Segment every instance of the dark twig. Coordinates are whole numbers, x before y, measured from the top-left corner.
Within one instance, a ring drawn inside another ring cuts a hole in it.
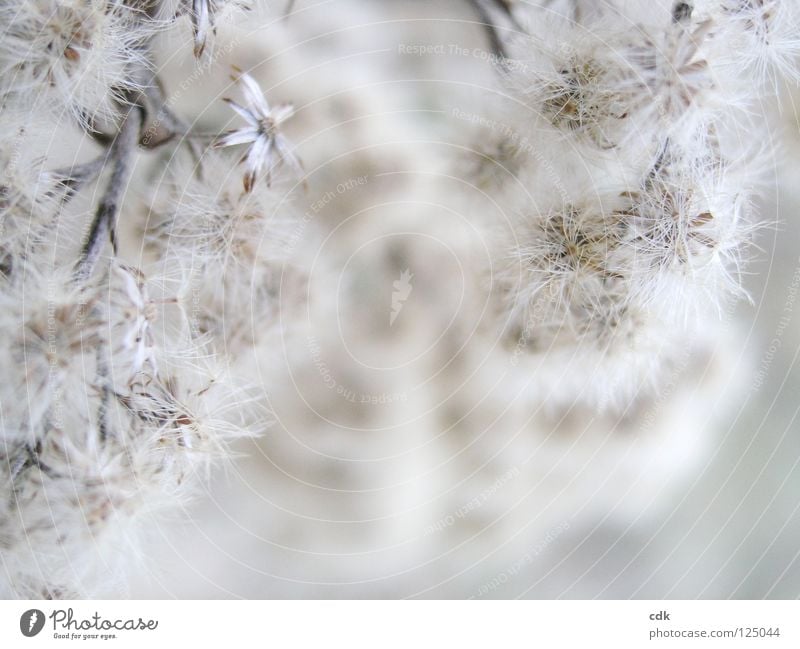
[[[144,115],[139,136],[139,145],[147,149],[155,149],[172,141],[177,137],[180,144],[186,144],[196,161],[201,160],[203,149],[187,123],[172,111],[164,94],[160,80],[154,75],[148,82],[143,84],[144,88],[138,99],[144,111]]]
[[[113,248],[116,253],[116,237],[115,233],[116,221],[119,210],[121,197],[128,183],[131,171],[131,158],[137,144],[142,118],[141,108],[132,105],[124,117],[119,131],[114,139],[107,157],[113,165],[113,171],[105,194],[98,207],[76,268],[76,280],[83,281],[91,275],[106,239],[110,239]]]
[[[71,166],[73,167],[58,169],[48,173],[57,185],[64,190],[63,202],[67,202],[72,199],[77,192],[84,186],[97,178],[107,162],[107,156],[104,154],[88,162]]]
[[[500,61],[504,61],[507,57],[506,49],[499,34],[496,22],[495,22],[487,5],[491,5],[505,17],[515,29],[522,31],[522,27],[515,18],[511,9],[511,3],[507,0],[468,0],[477,14],[486,32],[492,52],[497,56]]]
[[[141,98],[146,114],[140,138],[139,144],[145,148],[150,149],[156,148],[178,136],[185,136],[190,129],[167,105],[160,82],[157,78],[153,78],[146,86]]]

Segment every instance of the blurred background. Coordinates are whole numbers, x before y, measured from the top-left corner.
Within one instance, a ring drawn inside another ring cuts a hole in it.
[[[259,399],[269,411],[261,437],[239,443],[236,459],[212,477],[194,503],[168,520],[153,519],[128,597],[150,598],[434,598],[793,598],[800,595],[800,387],[798,299],[800,288],[800,167],[799,93],[776,89],[773,136],[781,149],[757,207],[764,221],[777,224],[760,230],[746,280],[753,303],[740,302],[688,345],[660,391],[618,414],[599,414],[578,405],[551,407],[533,365],[517,361],[492,324],[493,223],[501,227],[509,217],[471,172],[480,146],[466,114],[490,116],[497,81],[486,33],[471,3],[459,1],[296,1],[289,16],[276,9],[260,19],[249,14],[221,23],[201,83],[183,83],[196,72],[187,22],[161,36],[159,67],[179,111],[203,132],[229,119],[223,102],[231,62],[251,72],[272,102],[291,101],[298,112],[285,128],[308,172],[308,186],[285,189],[298,206],[296,237],[289,244],[288,276],[305,278],[281,283],[281,307],[274,323],[253,321],[254,329],[270,328],[254,350],[241,355],[234,371],[260,385]]]

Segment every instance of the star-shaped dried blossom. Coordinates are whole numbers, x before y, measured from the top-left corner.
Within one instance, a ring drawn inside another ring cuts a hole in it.
[[[143,371],[146,365],[150,365],[150,371],[155,378],[158,374],[152,325],[156,317],[155,304],[150,298],[147,290],[146,279],[143,273],[135,268],[116,263],[113,268],[121,281],[121,285],[114,294],[114,305],[119,311],[120,324],[124,331],[121,342],[121,350],[129,355],[130,371],[133,377]]]
[[[278,130],[279,126],[295,113],[291,104],[279,104],[272,109],[256,81],[248,74],[234,67],[233,80],[241,85],[245,99],[246,107],[228,98],[223,99],[247,122],[247,126],[227,132],[217,139],[213,146],[218,148],[243,144],[251,144],[245,159],[245,174],[243,182],[245,191],[250,192],[256,180],[266,168],[267,183],[270,183],[272,170],[281,162],[286,162],[298,175],[302,175],[302,165],[293,153],[287,140]]]

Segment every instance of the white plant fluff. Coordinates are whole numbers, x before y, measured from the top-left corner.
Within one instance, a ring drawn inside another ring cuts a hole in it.
[[[141,86],[141,68],[146,62],[143,44],[154,28],[144,10],[146,3],[141,3],[141,8],[121,0],[65,0],[57,3],[47,0],[22,0],[4,3],[0,9],[0,24],[4,25],[3,38],[0,47],[0,67],[5,101],[30,102],[32,98],[42,110],[69,110],[79,119],[90,121],[111,117],[114,112],[114,103],[124,99],[125,92]]]
[[[202,359],[193,360],[184,349],[159,347],[154,330],[158,307],[148,296],[146,278],[139,270],[114,263],[105,282],[79,288],[66,273],[38,274],[32,271],[3,283],[3,365],[24,370],[3,382],[0,410],[2,418],[2,481],[9,495],[0,514],[4,563],[15,576],[12,592],[25,597],[60,597],[98,592],[87,571],[98,547],[129,543],[127,520],[177,501],[186,493],[195,474],[204,472],[209,460],[220,455],[237,428],[223,418],[224,402],[237,395],[219,395],[225,385]]]
[[[364,523],[384,549],[405,546],[406,529],[432,512],[446,522],[454,495],[429,497],[426,487],[444,488],[462,460],[486,487],[480,492],[516,507],[539,486],[539,474],[516,465],[522,455],[562,459],[558,441],[536,439],[552,411],[590,413],[592,438],[577,450],[591,459],[604,446],[613,417],[637,418],[662,393],[686,350],[703,356],[723,315],[745,292],[741,280],[754,231],[766,221],[755,208],[765,167],[777,156],[766,99],[783,83],[800,81],[800,4],[787,0],[616,0],[461,1],[479,21],[494,71],[491,92],[446,114],[432,75],[417,80],[424,109],[406,102],[406,81],[369,78],[351,52],[318,66],[311,51],[317,32],[332,51],[350,43],[350,30],[384,23],[376,3],[340,2],[334,15],[246,0],[9,0],[0,5],[0,329],[0,596],[30,598],[114,595],[125,591],[125,574],[161,512],[178,510],[233,452],[236,440],[266,431],[275,395],[282,433],[260,440],[270,465],[255,472],[279,499],[310,490],[292,521],[291,502],[271,514],[283,550],[294,540],[321,557],[323,544],[311,522]],[[447,213],[441,189],[455,178],[481,193],[493,213],[466,204],[459,215]],[[358,557],[355,543],[343,526],[335,540],[341,557]],[[400,575],[416,557],[399,553],[385,563]],[[386,55],[385,43],[367,33],[371,58]],[[452,531],[468,542],[476,535],[459,521]],[[401,509],[403,525],[384,511],[389,502]],[[445,148],[437,127],[458,134]],[[563,492],[573,481],[568,469],[559,469]],[[430,547],[449,555],[443,535]],[[363,498],[355,510],[343,493]],[[534,421],[535,435],[516,435]]]
[[[114,593],[137,548],[143,521],[186,500],[199,480],[207,478],[212,461],[227,457],[228,442],[251,431],[251,400],[207,336],[191,326],[190,277],[182,271],[183,260],[204,259],[200,269],[210,277],[215,263],[221,269],[235,247],[239,258],[257,247],[258,229],[245,224],[238,233],[234,222],[247,223],[251,217],[234,210],[239,198],[232,193],[230,212],[220,205],[215,225],[187,206],[169,236],[180,242],[178,258],[163,250],[165,262],[176,261],[167,281],[153,281],[136,265],[122,261],[117,232],[119,215],[125,211],[139,150],[156,148],[176,140],[174,147],[195,154],[201,147],[170,108],[150,68],[149,38],[164,24],[155,22],[155,4],[95,0],[39,1],[4,4],[1,12],[5,35],[0,54],[4,73],[0,91],[7,128],[0,138],[2,240],[0,244],[3,363],[9,370],[0,390],[0,480],[5,494],[0,515],[0,546],[4,568],[0,594],[28,598],[89,596]],[[58,133],[62,142],[81,141],[80,150],[61,152],[53,143]],[[192,176],[182,178],[181,195],[192,191]],[[227,204],[213,185],[206,193]],[[266,210],[262,219],[262,236],[268,236]]]
[[[181,269],[187,283],[186,307],[196,334],[224,344],[232,351],[238,346],[256,343],[258,336],[277,320],[276,305],[282,279],[293,276],[292,266],[285,252],[290,234],[296,226],[293,207],[284,190],[268,186],[263,176],[250,183],[247,192],[243,188],[243,177],[247,181],[250,171],[239,171],[231,155],[211,150],[198,162],[188,155],[169,164],[166,178],[162,178],[151,204],[145,235],[146,248],[158,261],[153,263],[162,273]]]
[[[584,359],[591,381],[577,395],[570,373],[562,374],[564,403],[580,400],[602,407],[625,407],[634,395],[657,389],[659,369],[679,341],[710,315],[723,313],[731,297],[744,295],[740,280],[750,235],[759,222],[751,207],[764,165],[760,141],[770,138],[768,120],[755,118],[761,98],[752,88],[762,88],[769,75],[797,69],[796,42],[782,31],[794,18],[782,2],[698,3],[676,3],[653,12],[635,3],[623,10],[599,4],[594,13],[582,12],[582,22],[542,10],[517,11],[530,31],[508,40],[509,61],[499,69],[507,101],[486,111],[490,148],[484,144],[476,178],[486,177],[486,167],[515,170],[502,175],[495,197],[511,215],[513,226],[505,233],[506,269],[499,276],[508,316],[503,316],[510,342],[557,364],[563,363],[559,347]],[[595,348],[595,360],[588,363],[587,348]]]

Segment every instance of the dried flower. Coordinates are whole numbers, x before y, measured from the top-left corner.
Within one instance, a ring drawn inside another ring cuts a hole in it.
[[[719,315],[730,298],[745,296],[740,276],[751,232],[758,226],[747,209],[762,166],[740,130],[752,100],[719,48],[732,49],[732,26],[724,11],[673,3],[670,12],[653,18],[635,12],[636,29],[619,30],[611,17],[596,17],[591,33],[570,23],[550,33],[533,21],[532,43],[544,52],[543,62],[506,73],[517,103],[505,112],[514,139],[535,155],[515,165],[516,181],[500,185],[494,192],[517,214],[505,244],[514,252],[501,278],[508,326],[507,332],[540,360],[536,370],[544,376],[558,375],[561,367],[546,368],[574,354],[584,359],[588,381],[557,378],[558,392],[567,402],[577,396],[568,392],[580,386],[580,398],[596,407],[626,407],[640,385],[650,382],[679,346],[673,343],[692,332],[692,324]]]
[[[106,281],[78,287],[68,271],[39,275],[32,271],[0,286],[2,313],[0,328],[7,343],[0,351],[5,366],[25,369],[9,375],[0,387],[0,481],[9,492],[0,505],[0,543],[10,583],[0,587],[5,593],[25,597],[87,595],[101,583],[87,580],[101,550],[112,564],[124,555],[125,536],[134,519],[172,503],[186,493],[193,481],[189,479],[223,448],[226,441],[244,431],[221,416],[230,403],[242,402],[195,352],[187,355],[179,341],[163,339],[158,346],[153,335],[154,304],[147,298],[144,276],[136,269],[115,265]]]
[[[710,89],[712,85],[708,64],[700,52],[706,38],[712,28],[712,21],[706,21],[688,28],[681,24],[672,25],[665,32],[655,35],[643,33],[641,43],[629,44],[622,54],[630,68],[621,72],[620,86],[623,93],[630,98],[631,111],[639,111],[662,130],[672,131],[685,126],[684,116],[690,108],[697,105],[701,93]]]
[[[242,87],[246,108],[229,98],[223,98],[249,125],[232,131],[221,136],[215,143],[215,147],[225,147],[243,144],[251,145],[245,160],[245,175],[243,181],[245,192],[250,192],[257,178],[266,170],[267,185],[270,185],[272,171],[280,162],[285,161],[298,176],[302,176],[302,167],[284,136],[278,130],[281,124],[290,118],[294,112],[291,104],[281,104],[272,109],[258,85],[250,75],[235,67],[232,79]]]
[[[712,4],[709,14],[715,19],[719,30],[714,54],[722,61],[730,64],[732,74],[739,77],[744,73],[759,82],[784,77],[796,81],[800,79],[800,5],[789,0],[723,0]]]
[[[179,4],[174,16],[187,15],[190,19],[193,33],[194,49],[194,56],[198,58],[202,56],[206,46],[209,32],[216,33],[216,18],[226,7],[236,7],[242,9],[250,9],[250,2],[246,0],[179,0]]]
[[[543,91],[542,102],[543,111],[556,127],[587,133],[597,143],[602,146],[614,146],[606,140],[610,120],[621,120],[626,117],[628,108],[625,104],[623,93],[608,82],[607,75],[599,63],[591,59],[580,60],[574,59],[561,69],[556,79],[546,85]]]
[[[148,247],[155,252],[159,261],[159,273],[180,268],[192,286],[191,304],[187,305],[195,335],[212,335],[215,345],[224,342],[229,350],[233,341],[252,343],[275,319],[280,283],[297,272],[288,254],[288,243],[297,226],[292,207],[280,191],[263,184],[252,187],[245,194],[226,157],[211,149],[201,158],[199,175],[195,160],[187,155],[172,161],[151,203],[151,214],[145,234]],[[209,183],[206,178],[216,178],[216,184]]]
[[[0,92],[8,98],[29,106],[32,99],[48,109],[65,106],[84,124],[113,116],[116,102],[124,101],[126,92],[140,87],[135,71],[147,65],[141,45],[153,32],[141,15],[122,0],[14,0],[0,5],[0,24],[4,25],[4,36],[0,45]]]
[[[712,85],[712,76],[701,49],[712,26],[711,20],[692,26],[677,22],[661,29],[642,26],[627,32],[601,32],[584,36],[567,48],[554,42],[547,51],[552,67],[526,74],[511,75],[511,82],[520,85],[527,104],[535,106],[548,121],[561,130],[589,136],[594,143],[604,149],[613,148],[632,138],[658,148],[664,137],[696,128],[689,120],[701,121],[709,107],[706,96]]]

